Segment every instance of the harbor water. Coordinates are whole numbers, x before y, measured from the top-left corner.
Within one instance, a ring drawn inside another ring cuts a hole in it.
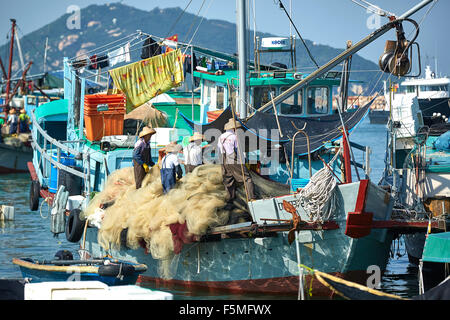
[[[15,207],[15,221],[0,222],[0,278],[21,278],[20,269],[11,262],[13,258],[24,258],[47,259],[52,258],[57,251],[64,249],[69,250],[76,256],[79,245],[66,241],[64,233],[55,238],[50,231],[50,210],[47,204],[41,199],[39,210],[35,212],[29,211],[29,198],[30,178],[29,174],[12,174],[8,175],[0,175],[0,205],[10,205]],[[380,289],[385,292],[399,295],[403,297],[411,297],[418,294],[418,287],[417,268],[409,264],[402,237],[392,243],[391,257],[385,273],[381,278]],[[359,144],[370,146],[373,150],[370,158],[371,172],[370,177],[376,184],[380,179],[383,171],[386,139],[386,125],[370,124],[368,116],[350,136],[350,140]],[[171,290],[177,299],[296,299],[296,296],[239,295],[227,295],[213,296],[208,293],[200,292],[177,291]],[[355,150],[355,157],[359,163],[362,159],[361,151]],[[163,290],[165,288],[155,288]],[[361,176],[364,172],[360,171]]]

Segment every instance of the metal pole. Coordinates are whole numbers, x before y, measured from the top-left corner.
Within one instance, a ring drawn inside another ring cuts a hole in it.
[[[13,56],[13,47],[15,31],[16,21],[15,19],[11,19],[12,24],[11,33],[10,49],[9,56],[8,76],[7,80],[6,89],[6,99],[5,104],[8,105],[9,103],[10,82],[11,77],[11,73]]]
[[[369,35],[333,59],[290,88],[283,93],[274,98],[274,103],[277,104],[285,100],[317,78],[321,76],[349,57],[368,45],[392,29],[399,20],[407,18],[428,4],[436,0],[424,0],[418,5],[417,5],[405,13],[397,19],[386,24]],[[257,110],[263,112],[267,110],[271,106],[272,102],[268,102]]]
[[[246,79],[247,69],[246,31],[246,0],[238,0],[238,47],[239,69],[239,116],[242,120],[247,117],[246,97],[247,95]]]
[[[298,300],[305,300],[304,294],[303,279],[303,270],[301,266],[301,261],[299,243],[299,239],[298,235],[299,231],[296,230],[295,233],[296,250],[298,267],[299,273],[299,289]]]
[[[191,81],[192,99],[192,121],[195,121],[194,112],[194,82],[195,82],[193,73],[194,71],[194,62],[193,64],[194,54],[193,48],[191,45]]]

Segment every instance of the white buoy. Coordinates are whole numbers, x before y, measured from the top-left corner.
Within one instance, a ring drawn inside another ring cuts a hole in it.
[[[11,206],[2,205],[0,209],[0,220],[3,221],[12,221],[14,220],[15,212],[15,208]]]

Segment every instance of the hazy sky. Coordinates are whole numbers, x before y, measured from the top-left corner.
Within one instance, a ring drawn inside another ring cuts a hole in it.
[[[344,48],[346,40],[351,40],[355,43],[371,33],[379,22],[384,23],[388,21],[385,17],[377,20],[375,16],[350,0],[281,0],[288,10],[292,12],[293,20],[303,37],[333,47]],[[19,34],[26,34],[39,28],[65,14],[68,7],[72,5],[76,5],[83,8],[91,4],[101,4],[118,1],[68,0],[26,0],[22,1],[0,0],[1,9],[0,16],[0,43],[4,43],[10,26],[9,18],[16,18],[20,30]],[[434,70],[435,58],[437,58],[438,72],[450,76],[450,63],[448,58],[450,50],[449,34],[450,30],[450,20],[447,16],[450,12],[450,0],[439,0],[431,11],[427,14],[428,10],[432,5],[426,7],[411,17],[420,24],[421,30],[417,40],[421,46],[422,64],[431,64]],[[191,1],[187,11],[196,15],[204,1],[204,5],[199,14],[209,19],[220,19],[236,23],[236,9],[235,0],[122,0],[122,3],[147,11],[156,8],[180,7],[184,9]],[[251,26],[253,30],[253,15],[256,19],[256,30],[267,32],[282,36],[289,35],[290,30],[289,22],[284,13],[277,5],[278,0],[255,0],[256,5],[255,14],[250,10]],[[368,0],[372,3],[399,16],[421,0]],[[383,50],[385,41],[389,39],[395,40],[395,31],[391,31],[358,53],[364,57],[376,63]],[[405,23],[408,38],[411,38],[412,27]],[[253,0],[251,0],[249,5],[253,8]]]

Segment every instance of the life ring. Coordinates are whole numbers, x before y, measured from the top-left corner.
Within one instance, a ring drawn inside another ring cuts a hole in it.
[[[128,264],[120,263],[118,264],[113,264],[103,265],[99,266],[98,270],[98,274],[101,276],[117,277],[118,276],[129,276],[134,274],[135,270],[134,266]]]
[[[31,211],[35,211],[38,210],[39,205],[40,191],[40,186],[39,181],[34,180],[31,182],[30,189],[29,206]]]
[[[70,214],[67,220],[65,229],[66,239],[70,242],[76,243],[77,242],[81,239],[83,233],[84,227],[85,222],[81,220],[79,216],[80,216],[81,210],[79,209],[74,209],[70,211]]]

